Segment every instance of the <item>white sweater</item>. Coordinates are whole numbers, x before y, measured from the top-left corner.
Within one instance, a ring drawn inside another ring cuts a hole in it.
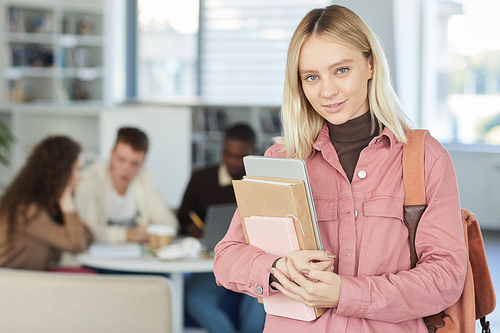
[[[126,228],[119,226],[108,226],[107,222],[108,218],[108,193],[113,190],[109,172],[109,163],[105,161],[97,161],[84,172],[80,183],[75,194],[76,207],[82,221],[86,222],[93,231],[97,241],[113,244],[121,243],[126,241]],[[135,195],[142,220],[146,224],[157,223],[171,225],[178,229],[178,222],[176,217],[163,201],[160,191],[154,183],[152,175],[142,168],[130,184],[129,187],[135,191]]]

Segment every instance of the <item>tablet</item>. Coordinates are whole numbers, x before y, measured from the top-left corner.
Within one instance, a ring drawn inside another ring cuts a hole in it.
[[[247,176],[260,177],[303,180],[305,185],[310,211],[312,221],[317,242],[320,250],[323,250],[323,246],[321,241],[311,188],[306,166],[305,161],[301,159],[283,158],[262,156],[250,155],[243,158],[245,170]]]

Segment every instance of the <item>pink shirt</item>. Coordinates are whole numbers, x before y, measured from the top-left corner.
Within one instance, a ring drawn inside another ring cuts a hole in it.
[[[455,303],[463,289],[466,267],[466,250],[463,238],[457,182],[450,155],[439,142],[429,135],[425,144],[425,174],[426,194],[428,207],[421,218],[416,235],[416,247],[419,261],[415,269],[410,270],[410,254],[407,229],[403,221],[404,190],[402,180],[402,144],[397,141],[393,133],[387,128],[361,152],[351,184],[348,180],[329,138],[328,128],[325,124],[313,146],[315,150],[314,155],[306,161],[314,199],[320,232],[324,248],[336,255],[334,271],[341,276],[341,293],[338,307],[329,310],[315,321],[306,322],[268,315],[264,332],[385,332],[428,332],[421,317],[437,313]],[[214,267],[217,283],[229,289],[258,297],[267,297],[275,293],[268,285],[269,273],[268,269],[277,257],[265,254],[256,248],[246,245],[238,212],[236,212],[226,236],[217,246]],[[267,156],[285,157],[280,145],[274,145],[266,151]]]

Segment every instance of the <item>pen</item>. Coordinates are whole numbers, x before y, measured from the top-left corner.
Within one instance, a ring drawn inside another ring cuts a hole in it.
[[[201,230],[203,230],[205,225],[204,224],[200,217],[193,211],[192,210],[188,212],[189,216],[195,225]]]

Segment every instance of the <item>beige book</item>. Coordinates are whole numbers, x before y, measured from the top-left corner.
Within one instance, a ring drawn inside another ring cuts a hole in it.
[[[316,239],[304,183],[302,180],[283,179],[245,176],[243,180],[233,180],[233,186],[243,229],[245,236],[246,243],[249,244],[249,240],[245,226],[245,219],[253,216],[291,218],[293,219],[300,249],[305,250],[317,250],[319,247]],[[315,308],[316,317],[320,316],[328,309],[320,308]]]

